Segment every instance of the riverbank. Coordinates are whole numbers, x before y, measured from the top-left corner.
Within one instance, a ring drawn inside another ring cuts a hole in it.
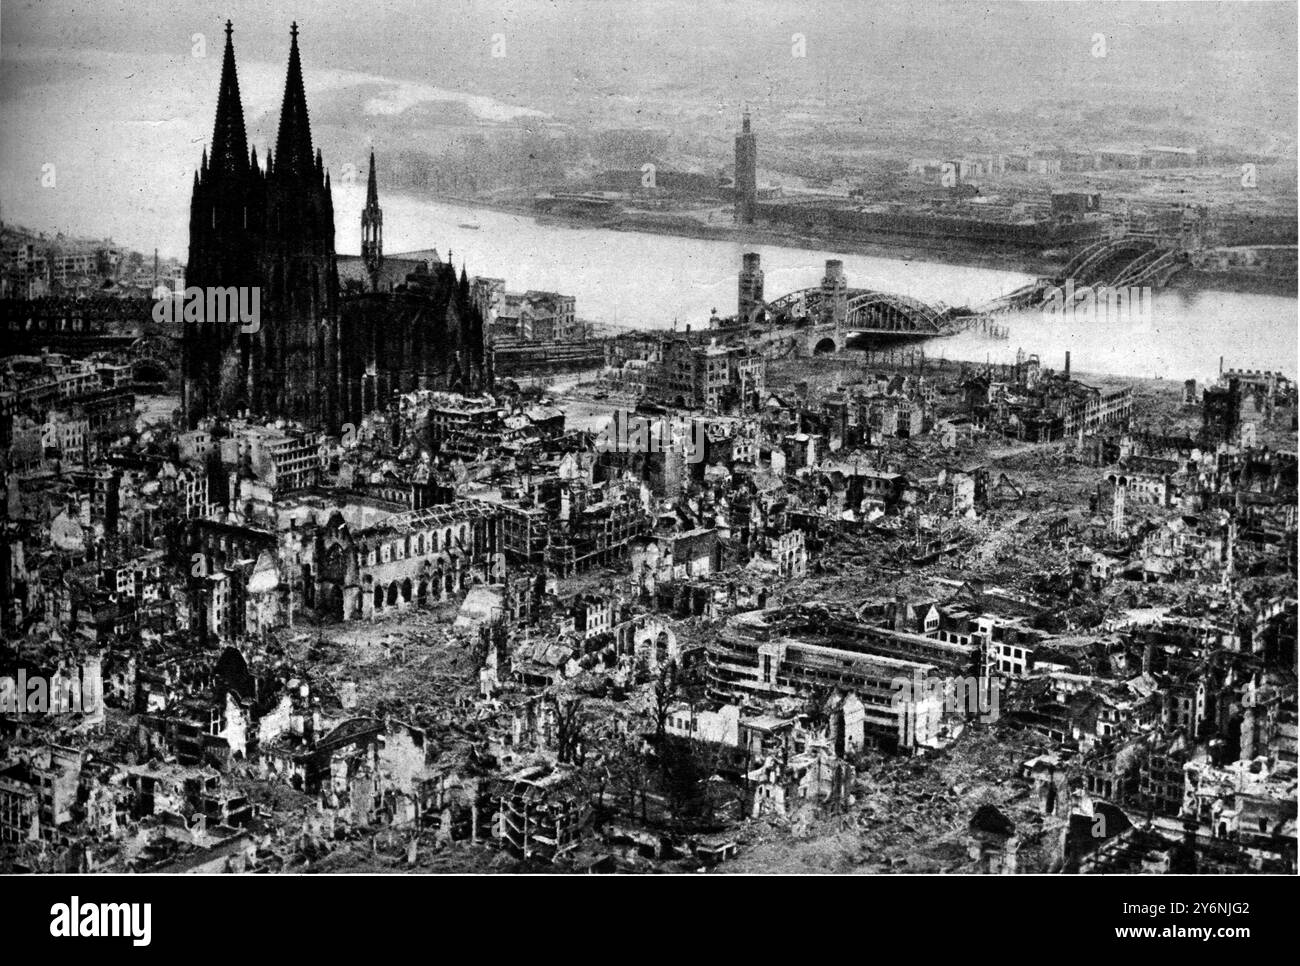
[[[866,239],[832,232],[808,233],[778,230],[755,225],[709,224],[685,217],[640,216],[636,213],[624,213],[614,216],[538,212],[531,204],[447,195],[424,196],[406,193],[408,197],[523,217],[542,227],[601,230],[712,241],[733,242],[743,246],[773,246],[791,249],[828,249],[842,253],[887,259],[904,263],[920,261],[970,268],[979,268],[1044,277],[1058,275],[1068,262],[1070,252],[1055,256],[1001,250],[975,249],[955,246],[936,239],[932,244],[917,238]],[[1297,298],[1297,280],[1187,268],[1174,277],[1169,287],[1186,293],[1258,294]]]
[[[640,218],[625,213],[615,217],[587,216],[570,213],[539,213],[532,205],[447,195],[421,196],[404,192],[412,199],[480,209],[527,218],[539,226],[575,229],[594,229],[711,241],[731,241],[743,245],[763,245],[794,249],[824,249],[903,262],[924,261],[956,266],[1016,272],[1031,275],[1050,275],[1064,267],[1064,260],[998,252],[967,251],[943,245],[927,246],[915,240],[896,239],[877,241],[844,236],[772,230],[758,226],[712,225],[685,218]]]
[[[839,248],[798,247],[797,238],[766,245],[756,233],[741,241],[674,237],[643,232],[604,230],[578,221],[563,229],[539,225],[533,213],[503,204],[498,211],[462,203],[420,201],[408,195],[385,201],[385,243],[394,253],[426,251],[435,243],[441,256],[479,276],[502,279],[508,291],[552,291],[574,296],[577,316],[618,330],[704,330],[713,314],[724,317],[737,311],[737,276],[743,251],[761,254],[765,293],[770,300],[820,284],[825,260],[841,258],[849,285],[948,306],[980,306],[1034,282],[1037,274],[955,265],[936,259],[899,260],[899,250],[872,257]],[[998,318],[1009,338],[991,340],[978,331],[965,331],[943,340],[936,350],[951,356],[1011,363],[1019,350],[1058,362],[1070,351],[1077,369],[1182,379],[1212,377],[1222,355],[1229,366],[1295,370],[1297,299],[1272,295],[1190,291],[1176,286],[1157,293],[1134,314],[1013,312]],[[346,224],[360,217],[365,192],[353,190],[336,214]]]

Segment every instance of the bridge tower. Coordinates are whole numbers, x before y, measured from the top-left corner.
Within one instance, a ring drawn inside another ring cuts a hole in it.
[[[1177,240],[1177,247],[1183,251],[1197,251],[1204,247],[1209,220],[1208,207],[1202,206],[1186,205],[1181,212],[1179,226],[1179,236]]]
[[[761,267],[761,258],[758,252],[744,253],[738,284],[738,306],[737,321],[741,324],[763,321],[764,317],[764,277]]]
[[[832,323],[838,328],[843,326],[847,318],[847,281],[843,268],[843,261],[836,259],[826,261],[826,267],[821,286],[824,322]]]

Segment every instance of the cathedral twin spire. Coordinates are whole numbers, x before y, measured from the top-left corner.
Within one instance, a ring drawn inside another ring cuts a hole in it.
[[[295,23],[275,150],[266,150],[264,169],[249,146],[237,76],[232,26],[228,21],[213,139],[196,175],[191,207],[187,282],[199,288],[250,287],[258,290],[263,321],[256,333],[236,330],[214,318],[186,328],[183,353],[186,378],[185,415],[191,426],[206,415],[244,411],[287,417],[314,425],[337,427],[339,402],[337,314],[338,291],[333,204],[321,154],[313,150]]]
[[[186,424],[196,427],[204,417],[244,412],[291,419],[335,433],[399,391],[427,385],[475,391],[491,385],[491,363],[479,310],[472,303],[466,271],[457,278],[450,261],[402,299],[341,303],[330,180],[312,142],[296,23],[293,27],[277,140],[260,167],[248,140],[238,84],[231,25],[228,21],[213,139],[196,175],[191,208],[187,283],[200,287],[258,286],[264,324],[253,334],[211,319],[186,327],[181,341]],[[363,253],[374,293],[389,289],[383,269],[382,214],[372,151],[363,221]]]
[[[291,25],[291,47],[274,156],[268,150],[267,169],[302,177],[311,174],[323,175],[323,160],[319,151],[313,155],[309,118],[297,39],[298,29],[296,22]],[[226,37],[211,154],[204,153],[203,170],[238,175],[257,167],[255,148],[251,153],[248,147],[232,39],[233,25],[228,19],[225,26]]]
[[[321,158],[319,152],[313,157],[309,119],[297,40],[298,30],[296,22],[291,25],[291,46],[275,154],[277,171],[302,177],[314,171],[319,172],[321,167]]]
[[[225,29],[226,37],[211,154],[210,158],[205,154],[205,167],[230,174],[243,174],[248,164],[249,156],[232,39],[233,26],[228,20]]]

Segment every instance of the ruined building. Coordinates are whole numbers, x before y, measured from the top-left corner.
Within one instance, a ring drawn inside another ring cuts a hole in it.
[[[1207,388],[1204,392],[1202,403],[1202,425],[1201,438],[1203,443],[1212,446],[1222,443],[1231,443],[1235,441],[1241,420],[1241,401],[1240,382],[1235,378],[1231,378],[1218,385]]]
[[[367,205],[362,217],[363,258],[372,280],[370,291],[341,298],[330,181],[319,150],[313,151],[295,24],[291,30],[291,47],[276,146],[263,167],[247,144],[229,21],[212,144],[196,174],[191,207],[188,285],[206,290],[236,288],[258,292],[256,325],[207,313],[201,321],[186,323],[183,338],[184,409],[189,427],[205,416],[241,413],[295,419],[311,427],[333,431],[388,403],[394,393],[426,388],[478,393],[493,380],[481,314],[471,301],[467,276],[438,261],[422,263],[391,291],[376,291],[384,266],[381,218],[372,161]]]

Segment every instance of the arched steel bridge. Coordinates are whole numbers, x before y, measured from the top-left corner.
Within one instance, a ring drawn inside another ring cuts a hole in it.
[[[1161,288],[1189,263],[1187,254],[1166,238],[1154,234],[1133,232],[1121,236],[1103,238],[1080,249],[1057,276],[1041,279],[979,307],[979,311],[988,314],[1038,307],[1054,292],[1070,281],[1077,290],[1084,287],[1116,289],[1122,287],[1147,285]]]
[[[931,305],[909,296],[864,289],[848,289],[844,317],[838,328],[848,333],[930,336],[951,334],[966,327],[966,314],[943,305]],[[794,291],[766,304],[769,321],[809,321],[815,324],[832,325],[833,319],[822,288],[810,288]]]

